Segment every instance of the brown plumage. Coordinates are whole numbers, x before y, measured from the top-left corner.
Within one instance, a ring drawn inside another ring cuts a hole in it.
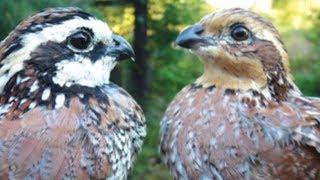
[[[127,41],[111,32],[107,25],[103,22],[77,8],[56,8],[43,11],[30,17],[19,25],[0,45],[0,179],[126,179],[135,157],[140,149],[146,133],[145,121],[142,110],[130,95],[121,88],[109,81],[110,72],[118,61],[127,58],[133,58],[133,51]]]
[[[161,151],[167,164],[175,178],[182,179],[320,179],[320,132],[319,128],[320,112],[320,99],[303,96],[292,80],[289,67],[288,56],[278,33],[271,23],[252,12],[241,9],[228,9],[208,15],[198,23],[188,28],[179,35],[176,42],[179,46],[189,49],[194,53],[199,56],[204,65],[204,73],[194,84],[186,86],[174,99],[169,106],[161,123]]]

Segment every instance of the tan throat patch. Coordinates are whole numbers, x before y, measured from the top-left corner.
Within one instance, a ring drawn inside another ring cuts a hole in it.
[[[224,88],[244,90],[255,89],[257,90],[267,85],[267,78],[263,69],[262,65],[260,61],[243,57],[242,59],[232,60],[224,55],[221,54],[217,56],[216,55],[214,60],[209,59],[203,60],[204,66],[204,72],[202,76],[197,79],[196,83],[201,84],[204,86],[210,86],[214,85],[218,87]]]

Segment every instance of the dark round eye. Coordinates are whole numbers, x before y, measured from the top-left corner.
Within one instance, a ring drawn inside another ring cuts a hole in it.
[[[236,40],[237,41],[244,41],[248,39],[249,37],[249,32],[243,25],[240,25],[236,26],[232,29],[231,34],[232,38]]]
[[[92,39],[91,35],[88,32],[84,31],[80,31],[75,33],[68,38],[68,45],[78,50],[84,50],[88,48],[91,43]]]

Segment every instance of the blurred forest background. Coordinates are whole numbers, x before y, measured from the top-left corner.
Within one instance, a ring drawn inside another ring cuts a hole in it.
[[[22,20],[28,16],[44,8],[60,6],[77,6],[108,22],[109,26],[117,33],[124,36],[132,42],[137,55],[136,62],[123,62],[114,70],[112,79],[131,93],[143,107],[147,117],[148,135],[141,154],[140,154],[129,179],[171,179],[168,169],[162,164],[158,149],[159,137],[159,123],[167,105],[177,92],[184,86],[195,80],[202,73],[202,66],[195,56],[185,51],[175,49],[172,44],[179,32],[188,25],[195,23],[204,15],[216,9],[234,7],[236,6],[255,10],[272,21],[281,33],[291,58],[291,67],[297,84],[306,95],[320,96],[320,0],[68,0],[0,0],[0,39],[5,38],[10,31]]]

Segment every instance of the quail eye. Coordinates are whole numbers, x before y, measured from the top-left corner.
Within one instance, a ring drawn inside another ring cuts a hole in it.
[[[77,50],[83,50],[87,49],[90,45],[92,41],[92,37],[91,36],[88,32],[84,31],[80,31],[75,33],[68,38],[68,45]]]
[[[232,38],[236,40],[237,41],[244,41],[248,39],[249,37],[249,32],[247,28],[242,25],[238,25],[236,26],[232,29],[231,34]]]

